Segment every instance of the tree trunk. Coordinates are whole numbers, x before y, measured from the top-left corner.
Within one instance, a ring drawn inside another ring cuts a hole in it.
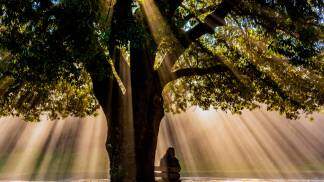
[[[156,148],[160,122],[164,114],[161,94],[162,90],[158,74],[153,69],[152,60],[146,50],[142,49],[132,49],[131,60],[131,73],[129,73],[129,68],[124,60],[115,61],[115,67],[127,89],[126,94],[123,95],[116,81],[108,77],[103,79],[93,73],[91,75],[93,84],[94,92],[106,116],[108,125],[108,132],[106,146],[109,155],[110,163],[110,178],[112,182],[134,181],[143,182],[150,182],[154,181],[154,165]],[[120,56],[116,53],[115,60]],[[108,65],[100,65],[103,67]]]
[[[147,113],[148,116],[138,113],[133,114],[139,118],[133,120],[137,123],[135,126],[135,140],[136,146],[135,148],[136,158],[137,174],[136,174],[138,182],[150,182],[154,181],[154,166],[155,156],[159,126],[162,117],[154,116],[152,115],[156,114],[161,116],[163,112],[163,108],[156,107],[155,109],[148,109],[148,111],[153,113]],[[145,117],[149,117],[146,120]]]
[[[107,77],[105,80],[96,81],[93,77],[93,85],[95,94],[99,102],[103,109],[108,121],[108,132],[106,146],[109,155],[110,163],[110,177],[112,182],[136,181],[141,182],[154,182],[154,164],[158,133],[160,122],[164,114],[161,94],[162,90],[159,78],[157,72],[153,70],[153,57],[146,48],[146,44],[144,40],[141,46],[136,45],[130,41],[131,70],[126,64],[119,52],[115,52],[119,45],[127,40],[127,36],[132,35],[136,37],[136,32],[127,32],[130,30],[129,26],[134,26],[136,23],[131,13],[131,0],[119,1],[114,5],[114,13],[112,23],[111,39],[109,43],[110,55],[115,59],[115,67],[118,74],[126,87],[126,95],[122,94],[117,82]],[[100,65],[96,65],[95,68],[100,68]],[[100,63],[105,62],[105,60],[101,60]]]
[[[115,58],[115,67],[127,90],[125,94],[122,93],[117,81],[106,75],[97,75],[98,70],[87,67],[92,78],[94,93],[105,114],[107,120],[108,130],[106,144],[106,148],[109,156],[110,164],[110,178],[111,182],[132,182],[136,181],[136,162],[135,157],[134,134],[132,102],[131,84],[130,73],[130,69],[119,53],[119,51],[116,51]],[[107,61],[98,59],[98,65],[94,65],[94,67],[107,67],[110,65],[106,65]]]
[[[110,177],[112,182],[132,182],[136,180],[135,176],[136,176],[135,150],[134,139],[133,111],[132,106],[132,94],[130,74],[130,68],[118,50],[114,57],[115,62],[115,68],[124,84],[127,91],[123,94],[117,82],[115,80],[113,83],[112,97],[111,114],[110,112],[111,119],[108,126],[108,135],[106,143],[106,147],[109,155],[110,163]]]
[[[131,182],[136,181],[136,163],[135,154],[134,133],[133,114],[131,80],[130,68],[127,64],[125,59],[121,53],[120,48],[126,46],[125,44],[130,40],[128,36],[132,33],[128,26],[134,26],[134,20],[132,16],[132,0],[118,0],[114,5],[112,18],[110,39],[108,45],[110,55],[114,61],[115,69],[126,89],[126,93],[123,94],[117,82],[117,78],[113,81],[112,86],[111,104],[108,105],[109,110],[106,114],[107,119],[109,120],[108,125],[108,132],[106,144],[106,149],[107,149],[110,161],[110,178],[111,182]]]
[[[135,151],[136,155],[137,177],[137,182],[154,182],[154,165],[156,148],[160,122],[164,114],[161,93],[162,91],[160,81],[157,72],[153,70],[152,59],[145,49],[136,49],[132,51],[132,63],[131,67],[133,102],[134,121],[135,137]]]

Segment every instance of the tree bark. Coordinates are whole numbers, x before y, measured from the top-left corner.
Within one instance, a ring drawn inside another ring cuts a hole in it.
[[[114,57],[115,62],[115,68],[124,84],[126,89],[126,93],[124,95],[118,85],[117,81],[114,81],[112,86],[112,99],[113,106],[111,106],[111,111],[110,115],[111,119],[108,126],[108,137],[106,143],[106,147],[108,151],[110,162],[110,178],[112,182],[131,182],[135,181],[136,171],[135,155],[134,136],[133,117],[131,84],[130,73],[130,69],[126,62],[118,50]]]
[[[111,66],[104,61],[97,58],[98,62],[92,64],[93,68],[88,67],[88,71],[92,78],[94,93],[106,116],[108,125],[108,132],[106,144],[106,148],[108,152],[110,161],[110,178],[112,182],[134,181],[145,182],[150,182],[154,181],[154,165],[156,148],[160,122],[164,114],[162,97],[161,96],[162,90],[160,81],[157,72],[153,70],[153,59],[144,48],[136,48],[131,50],[131,73],[125,71],[125,67],[128,71],[129,68],[125,61],[121,59],[118,60],[119,54],[115,54],[115,67],[127,89],[125,95],[123,95],[116,80],[108,76],[97,75],[96,68],[103,68]]]
[[[123,94],[116,80],[115,81],[111,75],[108,75],[108,71],[110,66],[102,56],[97,57],[96,61],[92,62],[92,64],[87,67],[87,69],[91,76],[93,85],[94,93],[99,103],[103,110],[107,120],[108,129],[107,133],[106,148],[109,156],[110,164],[110,182],[131,182],[136,181],[136,165],[135,156],[134,135],[131,88],[130,69],[119,53],[119,51],[116,51],[115,58],[115,67],[127,90],[125,94]],[[107,73],[107,75],[101,75],[98,68],[103,68],[102,73]]]
[[[114,65],[117,73],[125,86],[126,90],[125,95],[121,90],[115,77],[115,79],[112,84],[111,100],[110,108],[106,115],[109,117],[107,138],[106,145],[110,161],[110,180],[113,182],[131,182],[136,181],[136,163],[135,154],[134,133],[133,114],[131,81],[130,68],[127,64],[125,59],[120,51],[120,47],[124,46],[129,41],[129,37],[132,33],[128,26],[134,26],[134,20],[132,16],[132,0],[118,0],[114,5],[112,18],[110,39],[108,45],[110,55],[114,61]]]
[[[131,68],[130,70],[122,56],[117,50],[120,44],[128,40],[127,36],[131,35],[136,36],[131,32],[127,32],[130,26],[134,25],[135,21],[130,13],[130,0],[125,1],[117,1],[114,7],[112,23],[111,39],[109,43],[110,55],[115,59],[115,67],[121,79],[126,87],[126,95],[123,95],[116,81],[108,78],[102,79],[92,79],[95,94],[105,113],[108,123],[108,132],[106,146],[109,155],[110,163],[110,177],[112,182],[134,181],[143,182],[150,182],[154,181],[154,165],[156,148],[160,122],[164,114],[162,96],[161,97],[162,90],[161,83],[157,72],[153,70],[153,65],[154,59],[147,49],[147,44],[144,39],[141,45],[135,45],[130,41]],[[96,64],[95,68],[102,67]],[[104,59],[99,62],[106,62]]]
[[[154,165],[156,148],[160,122],[164,114],[162,99],[161,94],[162,90],[159,78],[157,72],[153,70],[153,59],[145,49],[136,48],[131,51],[132,55],[131,69],[132,81],[133,104],[135,137],[135,147],[137,171],[137,181],[142,182],[150,182],[154,181]]]

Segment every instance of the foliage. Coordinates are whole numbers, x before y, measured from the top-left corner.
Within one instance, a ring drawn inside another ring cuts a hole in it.
[[[255,1],[241,1],[237,4],[233,4],[231,10],[226,17],[226,26],[216,28],[214,34],[207,34],[192,42],[188,48],[184,51],[174,67],[177,70],[192,68],[206,69],[211,67],[226,66],[225,70],[197,76],[193,70],[191,76],[182,77],[168,84],[163,91],[166,111],[180,112],[195,104],[205,109],[213,108],[239,113],[243,108],[252,109],[265,102],[269,110],[277,110],[291,118],[295,118],[302,112],[311,113],[320,109],[324,102],[323,22],[323,2],[319,0],[283,1],[259,0]],[[129,42],[132,48],[151,41],[147,28],[143,27],[147,22],[139,10],[138,4],[134,3],[133,14],[136,19],[135,23],[124,20],[123,29],[111,36],[111,13],[112,1],[90,0],[24,0],[0,0],[0,116],[11,115],[21,116],[28,120],[37,120],[43,112],[49,112],[52,119],[69,115],[82,116],[93,114],[98,107],[92,88],[93,71],[99,79],[115,76],[121,85],[108,52],[112,49],[109,45],[117,35],[125,52],[130,51]],[[178,8],[166,0],[155,0],[177,38],[179,30],[185,33],[204,21],[205,17],[214,11],[222,1],[206,0],[184,0]],[[152,48],[163,61],[174,45],[160,41],[157,50],[153,44]],[[109,61],[110,67],[93,66],[102,61]],[[175,10],[176,14],[169,14]],[[155,69],[163,62],[159,62]]]
[[[0,15],[1,28],[0,37],[1,45],[0,49],[3,55],[0,57],[1,63],[0,77],[2,82],[9,78],[13,79],[11,84],[4,85],[6,92],[1,93],[0,106],[0,116],[9,115],[23,116],[28,120],[36,120],[43,111],[50,112],[50,118],[55,119],[59,116],[65,117],[69,115],[78,116],[83,116],[91,114],[98,108],[92,92],[89,75],[84,71],[84,65],[89,63],[98,50],[97,44],[95,20],[98,7],[94,7],[95,3],[72,1],[64,1],[60,3],[58,1],[30,0],[26,1],[14,0],[7,1],[2,0],[0,6],[1,10]]]
[[[205,109],[212,108],[216,109],[229,110],[238,114],[243,108],[252,109],[264,102],[270,110],[278,110],[289,118],[296,118],[302,112],[309,114],[323,106],[324,90],[324,83],[323,36],[323,3],[319,1],[296,1],[292,2],[274,1],[243,1],[226,18],[226,26],[217,28],[214,35],[207,35],[192,44],[182,56],[178,62],[177,69],[186,68],[206,68],[217,66],[217,64],[226,65],[229,69],[223,73],[183,78],[175,81],[165,89],[166,97],[166,107],[169,111],[180,112],[195,104]],[[202,21],[202,16],[219,3],[215,1],[194,1],[188,0],[183,2],[183,7],[179,8],[173,21],[179,28],[188,29],[188,23],[194,21],[189,27],[193,27]]]

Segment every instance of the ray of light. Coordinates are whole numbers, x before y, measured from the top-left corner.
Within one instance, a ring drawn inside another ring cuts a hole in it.
[[[218,111],[203,111],[198,108],[193,108],[185,113],[175,115],[167,114],[161,124],[156,159],[156,165],[169,146],[174,146],[182,167],[182,176],[211,176],[224,177],[285,178],[289,177],[300,178],[324,177],[323,171],[324,163],[324,136],[323,132],[324,126],[324,116],[320,114],[314,116],[315,122],[309,122],[305,119],[293,121],[285,119],[274,112],[267,112],[262,109],[251,112],[247,111],[240,115],[233,115]],[[107,154],[105,150],[106,124],[102,113],[96,118],[86,118],[82,120],[71,118],[56,122],[46,121],[38,123],[26,123],[17,119],[9,118],[0,120],[0,129],[2,133],[0,137],[0,179],[27,179],[50,180],[88,178],[106,178],[108,173]]]
[[[198,111],[193,112],[189,111],[185,114],[171,115],[162,122],[157,155],[156,165],[160,164],[158,160],[163,154],[167,147],[174,146],[181,162],[185,166],[184,170],[184,174],[197,175],[210,175],[226,177],[274,177],[285,178],[289,177],[300,178],[307,178],[323,176],[321,170],[324,162],[323,153],[323,137],[319,130],[314,132],[310,128],[324,126],[319,122],[323,120],[323,116],[317,116],[315,122],[309,122],[305,119],[302,119],[294,121],[285,119],[277,113],[260,110],[251,112],[247,111],[241,115],[233,115],[218,111]],[[172,138],[172,140],[181,142],[170,142],[171,138],[165,136],[167,132],[164,130],[170,130],[176,138]],[[195,173],[191,173],[189,169],[196,169]]]
[[[64,127],[66,123],[65,121],[56,121],[56,125],[54,126],[54,130],[49,142],[44,152],[42,160],[40,162],[38,170],[36,175],[35,176],[36,179],[45,179],[46,177],[46,172],[47,174],[49,167],[50,169],[50,163],[55,157],[55,148],[57,147],[61,133],[63,132]]]
[[[8,157],[7,166],[5,166],[10,168],[4,170],[10,171],[14,174],[19,174],[23,175],[28,178],[32,175],[33,170],[36,163],[36,160],[41,151],[41,146],[45,144],[47,138],[49,137],[51,129],[53,125],[50,125],[45,122],[39,122],[36,127],[32,133],[31,134],[29,129],[24,131],[19,139],[18,143],[23,143],[24,147],[23,151],[21,151],[22,153],[18,157],[14,155],[11,155]],[[19,147],[15,147],[13,150],[19,151]],[[27,127],[32,127],[29,125],[27,125]],[[19,161],[18,163],[16,162]]]
[[[183,51],[183,48],[180,43],[174,35],[170,27],[165,19],[162,15],[157,6],[153,0],[147,0],[139,2],[143,10],[150,30],[152,35],[155,42],[158,46],[157,52],[155,56],[154,68],[158,71],[160,79],[163,84],[167,83],[169,81],[174,79],[175,75],[172,74],[171,70],[173,70],[173,66],[176,61]]]
[[[73,118],[57,121],[42,121],[38,123],[27,123],[17,119],[0,119],[2,126],[12,125],[12,130],[5,131],[6,134],[1,138],[1,146],[7,146],[8,150],[1,150],[0,155],[0,168],[1,166],[0,178],[9,179],[38,180],[56,180],[70,178],[77,178],[81,177],[90,178],[107,178],[107,154],[104,147],[105,139],[102,135],[105,134],[105,123],[101,115],[94,120],[93,118],[87,118],[83,120]],[[2,139],[7,139],[12,135],[16,136],[14,129],[20,132],[20,136],[6,141]],[[25,130],[20,130],[18,126],[25,126]],[[85,136],[89,136],[89,139],[84,144]],[[75,161],[86,161],[82,164]],[[89,135],[90,132],[94,135]],[[79,170],[84,168],[85,170]]]
[[[81,125],[82,125],[81,132],[79,136],[75,150],[75,159],[72,167],[72,171],[78,171],[81,178],[94,178],[98,177],[102,178],[106,178],[108,176],[104,174],[108,172],[101,168],[104,166],[107,167],[108,163],[106,162],[108,157],[104,147],[105,145],[105,140],[103,140],[106,136],[105,131],[107,131],[103,114],[95,118],[86,118]]]

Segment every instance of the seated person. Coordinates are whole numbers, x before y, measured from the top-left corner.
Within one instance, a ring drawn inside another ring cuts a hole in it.
[[[181,169],[178,159],[175,156],[175,150],[173,147],[169,147],[166,153],[163,157],[160,162],[160,165],[162,173],[162,180],[168,182],[176,182],[180,181],[180,175],[179,173]]]

